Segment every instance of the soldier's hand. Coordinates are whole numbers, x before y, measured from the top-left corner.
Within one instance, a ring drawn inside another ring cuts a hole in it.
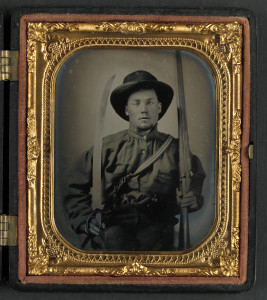
[[[194,193],[195,192],[190,191],[184,195],[183,195],[179,189],[177,189],[176,192],[176,196],[177,204],[182,208],[188,207],[188,208],[192,209],[196,209],[198,207],[197,198]]]
[[[102,222],[102,217],[100,212],[99,212],[93,217],[92,218],[89,223],[89,230],[92,234],[97,235],[99,235],[102,230],[106,228],[106,226],[104,222]]]

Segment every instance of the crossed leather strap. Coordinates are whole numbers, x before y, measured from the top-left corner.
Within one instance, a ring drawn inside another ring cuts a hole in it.
[[[171,143],[173,139],[174,138],[170,135],[168,135],[168,137],[166,140],[156,152],[139,166],[134,173],[130,173],[121,178],[118,184],[114,186],[114,193],[117,194],[120,190],[123,185],[129,180],[134,177],[138,175],[146,169],[156,161],[166,150]]]

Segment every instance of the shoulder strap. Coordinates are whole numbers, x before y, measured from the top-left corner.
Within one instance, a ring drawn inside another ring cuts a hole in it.
[[[170,135],[168,135],[168,137],[166,140],[156,152],[139,166],[134,173],[130,173],[125,176],[121,178],[118,185],[114,187],[114,191],[117,192],[119,191],[123,184],[131,178],[135,177],[136,176],[142,172],[155,162],[166,150],[171,143],[173,139],[174,138]]]
[[[139,174],[155,162],[166,150],[171,143],[173,139],[174,138],[170,135],[168,135],[168,137],[166,140],[156,152],[150,157],[140,165],[134,173],[130,173],[131,177],[130,178],[138,175]]]

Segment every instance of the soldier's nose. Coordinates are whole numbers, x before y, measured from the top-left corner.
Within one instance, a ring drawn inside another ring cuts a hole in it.
[[[142,102],[140,106],[141,112],[147,112],[147,106],[144,102],[143,103]]]

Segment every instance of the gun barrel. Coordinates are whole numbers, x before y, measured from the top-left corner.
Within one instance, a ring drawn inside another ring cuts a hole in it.
[[[190,191],[190,176],[189,176],[191,169],[191,156],[189,144],[188,128],[187,124],[186,109],[184,86],[183,74],[181,52],[176,50],[177,67],[178,83],[178,88],[179,102],[177,103],[178,111],[178,124],[179,146],[179,168],[181,180],[180,184],[180,188],[183,195],[184,195]],[[190,234],[188,212],[188,208],[182,208],[181,211],[180,223],[179,242],[179,250],[184,250],[190,247]]]

